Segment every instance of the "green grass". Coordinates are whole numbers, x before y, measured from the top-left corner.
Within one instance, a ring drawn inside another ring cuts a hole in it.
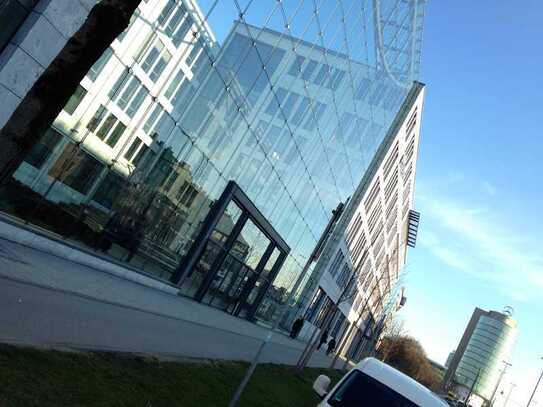
[[[247,364],[235,362],[194,363],[162,362],[147,358],[128,357],[112,354],[80,353],[48,351],[0,345],[0,407],[53,406],[116,406],[168,407],[177,406],[226,406],[247,368]],[[240,406],[314,406],[319,402],[312,390],[312,382],[322,372],[336,380],[341,376],[341,372],[307,368],[302,377],[297,376],[292,367],[273,365],[259,365],[241,401]]]

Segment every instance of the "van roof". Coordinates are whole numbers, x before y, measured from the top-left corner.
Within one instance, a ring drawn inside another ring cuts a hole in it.
[[[366,358],[357,364],[355,368],[383,383],[421,407],[446,406],[448,405],[427,388],[405,374],[382,362],[374,358]]]

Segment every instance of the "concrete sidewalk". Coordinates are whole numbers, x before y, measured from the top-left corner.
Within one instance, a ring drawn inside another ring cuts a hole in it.
[[[0,341],[45,346],[111,350],[180,357],[243,360],[251,360],[262,341],[270,330],[186,298],[131,280],[48,253],[2,238],[0,244]],[[262,357],[263,362],[294,364],[305,344],[275,332]],[[329,366],[330,360],[322,351],[314,356],[311,366]]]

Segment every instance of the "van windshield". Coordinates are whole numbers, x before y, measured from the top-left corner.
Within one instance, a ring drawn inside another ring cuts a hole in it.
[[[365,374],[358,370],[352,372],[334,392],[328,400],[329,405],[333,407],[417,407],[417,405],[377,380]]]

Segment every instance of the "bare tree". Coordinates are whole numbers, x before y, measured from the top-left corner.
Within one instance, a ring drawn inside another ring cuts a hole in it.
[[[123,32],[128,26],[132,15],[138,6],[141,0],[101,0],[90,11],[85,21],[78,30],[67,42],[56,57],[40,76],[18,106],[5,125],[0,131],[0,141],[2,145],[0,152],[0,185],[7,183],[27,154],[53,122],[74,92],[77,86],[92,66],[117,36]]]
[[[388,338],[394,340],[398,339],[402,336],[405,336],[404,322],[401,318],[397,317],[392,317],[391,320],[386,323],[384,329],[382,333],[383,338]],[[381,354],[381,361],[386,362],[390,353],[391,347],[385,347]],[[378,346],[380,347],[380,343]]]

